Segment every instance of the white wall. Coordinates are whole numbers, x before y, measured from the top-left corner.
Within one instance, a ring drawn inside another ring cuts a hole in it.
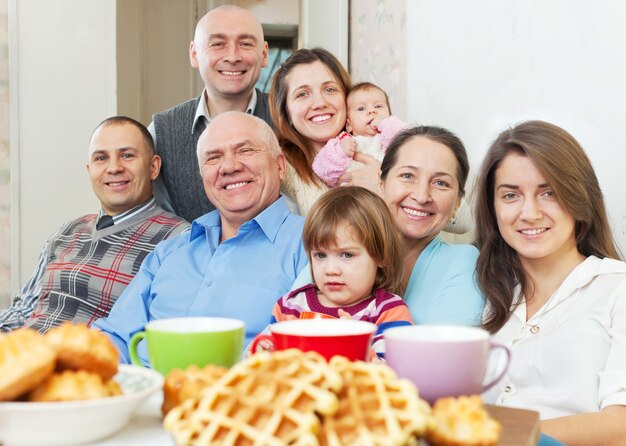
[[[458,133],[470,152],[472,172],[476,172],[491,140],[505,127],[526,119],[541,119],[553,122],[571,132],[587,151],[594,165],[606,198],[616,239],[626,255],[626,174],[626,3],[619,0],[592,2],[585,0],[484,0],[477,2],[458,0],[407,0],[407,87],[409,120],[438,124]]]
[[[348,31],[349,9],[348,0],[300,0],[300,17],[299,43],[300,47],[309,48],[319,46],[325,48],[335,55],[343,64],[346,67],[348,67]]]
[[[11,6],[14,10],[12,28],[15,39],[10,43],[12,102],[17,113],[11,116],[12,127],[11,156],[16,158],[16,171],[12,171],[16,197],[19,206],[18,219],[12,226],[14,252],[12,266],[18,278],[12,282],[15,289],[32,274],[42,244],[67,218],[97,211],[98,205],[92,192],[86,171],[88,137],[96,124],[116,112],[115,47],[115,2],[108,0],[11,0]]]

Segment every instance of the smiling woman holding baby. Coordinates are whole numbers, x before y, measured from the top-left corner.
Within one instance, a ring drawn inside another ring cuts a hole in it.
[[[348,96],[348,106],[352,105],[351,86],[350,78],[346,70],[332,54],[321,48],[299,49],[285,61],[274,76],[269,96],[270,110],[280,144],[288,163],[283,192],[297,203],[300,213],[305,215],[318,197],[332,186],[350,181],[351,185],[361,186],[377,192],[379,161],[357,151],[357,136],[373,137],[386,127],[379,122],[390,115],[386,94],[372,84],[362,84],[355,92],[362,96],[352,108],[345,105]],[[351,182],[344,172],[353,159],[365,164],[366,174]],[[384,135],[386,142],[404,125],[393,120],[387,126]],[[363,97],[372,92],[375,96],[373,101]]]

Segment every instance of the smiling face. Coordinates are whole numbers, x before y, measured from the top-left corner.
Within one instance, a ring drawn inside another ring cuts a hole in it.
[[[93,189],[101,204],[102,209],[108,214],[113,216],[126,211],[150,199],[152,195],[152,181],[158,177],[161,162],[159,157],[153,154],[146,144],[140,131],[132,124],[106,124],[97,129],[92,136],[89,146],[89,160],[87,167]]]
[[[381,184],[381,190],[399,231],[405,240],[405,244],[425,246],[442,230],[451,219],[460,203],[459,184],[456,174],[457,170],[457,162],[452,150],[445,145],[422,136],[417,136],[410,139],[399,148],[396,162],[389,171],[386,178]]]
[[[353,305],[365,299],[371,295],[379,265],[369,254],[364,246],[355,236],[352,230],[347,224],[343,223],[337,228],[335,244],[333,246],[315,249],[311,249],[311,266],[314,280],[319,290],[318,297],[321,304],[328,307],[337,307]]]
[[[198,69],[210,97],[220,96],[225,97],[249,96],[260,76],[262,67],[267,66],[268,46],[264,40],[262,28],[257,19],[248,11],[242,8],[227,6],[217,8],[209,12],[198,22],[194,39],[190,45],[190,59],[192,67]]]
[[[577,254],[574,217],[562,208],[552,188],[530,158],[516,153],[511,153],[505,157],[495,171],[494,206],[498,227],[503,238],[510,247],[517,252],[522,263],[534,260],[554,258],[562,258],[567,254]]]
[[[253,218],[278,199],[281,181],[284,177],[285,161],[283,154],[275,154],[262,137],[264,131],[272,132],[270,128],[260,128],[261,124],[254,117],[241,113],[230,113],[221,115],[214,119],[201,136],[198,145],[198,157],[205,190],[208,198],[220,212],[223,224],[236,229],[243,223]]]
[[[390,116],[390,112],[385,95],[380,89],[374,88],[369,88],[356,91],[348,95],[347,104],[347,121],[346,130],[356,136],[374,136],[379,133],[376,128],[371,125],[372,121],[377,117],[386,118]]]
[[[287,76],[287,109],[290,121],[297,132],[310,141],[316,151],[320,150],[328,140],[336,137],[346,124],[346,113],[345,96],[340,84],[329,69],[320,60],[312,63],[296,66]]]

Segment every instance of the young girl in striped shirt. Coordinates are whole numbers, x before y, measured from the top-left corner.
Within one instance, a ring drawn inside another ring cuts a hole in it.
[[[319,317],[352,319],[373,322],[378,326],[372,342],[373,351],[380,357],[384,356],[383,330],[391,327],[412,324],[412,319],[407,306],[399,295],[402,294],[402,257],[400,243],[389,211],[383,200],[374,193],[359,187],[341,187],[330,190],[318,199],[307,215],[303,232],[303,243],[307,252],[314,282],[291,292],[280,298],[274,307],[271,322]]]

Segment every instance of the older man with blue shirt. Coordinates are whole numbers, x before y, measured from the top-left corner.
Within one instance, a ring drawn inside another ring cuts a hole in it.
[[[193,221],[190,231],[158,245],[153,253],[146,258],[139,272],[113,307],[108,317],[97,321],[93,325],[108,333],[120,351],[123,362],[128,362],[128,343],[133,334],[143,329],[146,323],[156,319],[191,316],[215,316],[242,319],[246,325],[246,343],[263,330],[269,321],[274,303],[284,294],[308,262],[301,240],[303,218],[290,213],[284,198],[280,196],[280,184],[284,177],[286,162],[272,129],[261,119],[239,112],[227,112],[213,119],[198,141],[197,154],[206,195],[217,209]],[[140,347],[140,356],[147,363],[145,349]]]

